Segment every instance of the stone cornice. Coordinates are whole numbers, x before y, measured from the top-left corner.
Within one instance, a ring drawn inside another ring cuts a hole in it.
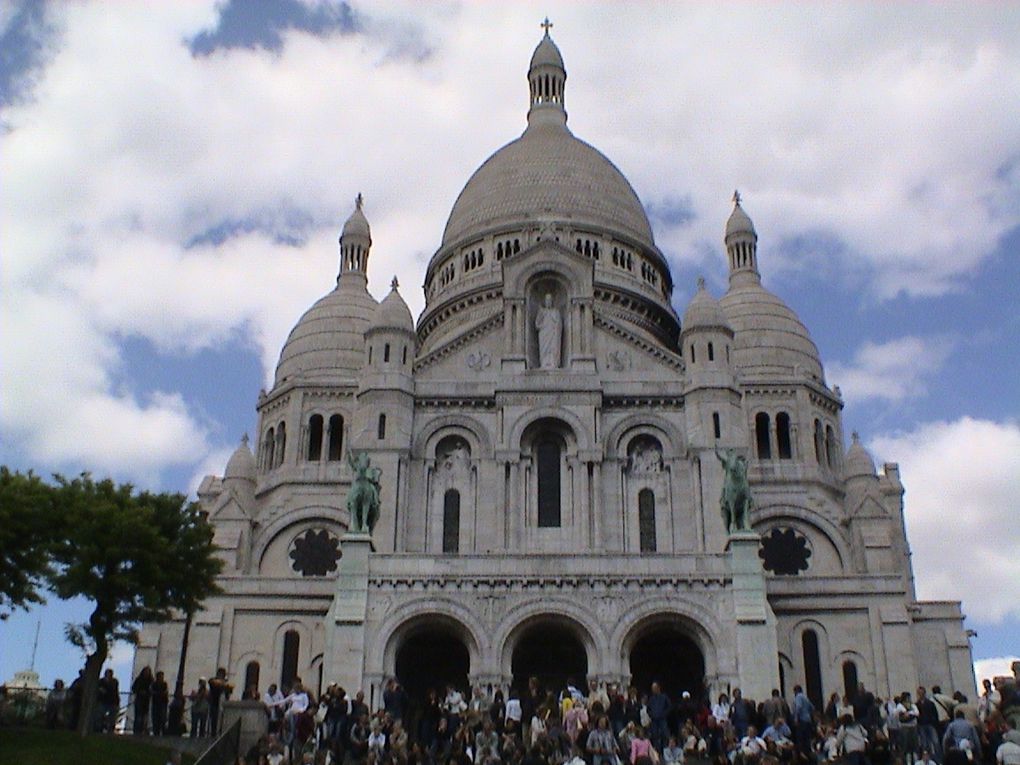
[[[622,339],[634,347],[643,351],[648,355],[680,372],[684,371],[684,365],[681,357],[664,349],[660,346],[641,338],[634,333],[629,331],[603,314],[601,309],[594,312],[594,325],[602,328]]]

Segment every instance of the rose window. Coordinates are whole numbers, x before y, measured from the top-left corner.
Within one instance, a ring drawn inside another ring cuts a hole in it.
[[[797,575],[809,568],[809,559],[812,554],[806,538],[800,535],[792,528],[780,529],[775,527],[770,533],[762,538],[759,556],[762,560],[764,569],[778,575]]]
[[[293,570],[305,576],[323,576],[336,570],[338,561],[341,556],[339,539],[324,529],[312,529],[295,539],[289,555],[292,561]]]

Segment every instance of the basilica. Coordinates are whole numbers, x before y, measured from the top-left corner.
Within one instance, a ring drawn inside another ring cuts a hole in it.
[[[638,196],[615,165],[567,127],[565,63],[547,30],[529,62],[527,129],[480,165],[460,192],[424,276],[425,309],[415,322],[395,282],[380,302],[366,288],[374,242],[361,197],[341,231],[337,284],[304,313],[282,347],[272,388],[259,394],[257,438],[241,443],[220,476],[207,476],[198,492],[224,563],[218,594],[192,619],[186,686],[224,666],[238,688],[303,680],[313,691],[335,681],[377,704],[384,683],[396,676],[413,696],[446,685],[508,687],[534,676],[549,684],[596,679],[712,695],[738,687],[757,700],[800,683],[815,701],[862,683],[882,696],[934,683],[975,696],[971,652],[958,601],[917,601],[903,516],[903,486],[895,463],[877,467],[857,438],[842,432],[840,391],[827,382],[817,347],[794,311],[761,283],[757,232],[738,195],[723,231],[730,285],[718,298],[701,283],[680,316],[672,303],[673,278]],[[379,518],[366,534],[347,510],[355,457],[368,458],[379,482]],[[144,627],[134,665],[176,669],[184,623]],[[752,496],[745,523],[728,523],[719,505],[728,464],[743,464]]]

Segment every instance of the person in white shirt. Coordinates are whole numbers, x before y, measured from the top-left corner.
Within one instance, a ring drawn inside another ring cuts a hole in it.
[[[308,694],[303,687],[299,679],[295,679],[289,695],[282,700],[286,706],[285,719],[287,724],[288,742],[293,741],[296,735],[297,720],[300,714],[304,713],[308,709],[310,702]]]
[[[996,763],[999,765],[1020,765],[1020,744],[1016,743],[1017,724],[1015,718],[1009,721],[1009,726],[1010,730],[1006,733],[1004,742],[998,748],[996,752]]]
[[[720,726],[724,727],[728,724],[730,711],[730,704],[727,695],[724,693],[719,696],[717,703],[712,706],[712,715],[716,720]]]
[[[895,710],[900,726],[900,740],[904,761],[908,765],[915,762],[919,744],[918,733],[918,709],[911,699],[909,692],[904,692],[901,696]]]
[[[743,756],[745,763],[757,762],[765,752],[767,748],[766,742],[759,736],[756,727],[751,724],[747,730],[747,734],[740,740],[740,751]]]
[[[284,696],[278,689],[277,684],[271,684],[263,695],[262,700],[267,709],[269,720],[269,733],[275,733],[279,732],[280,724],[282,717],[282,705],[284,701]]]

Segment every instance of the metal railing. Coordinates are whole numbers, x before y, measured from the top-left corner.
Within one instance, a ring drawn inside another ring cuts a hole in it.
[[[206,751],[196,760],[195,765],[231,765],[235,762],[239,752],[241,725],[242,720],[238,719],[219,735]]]

